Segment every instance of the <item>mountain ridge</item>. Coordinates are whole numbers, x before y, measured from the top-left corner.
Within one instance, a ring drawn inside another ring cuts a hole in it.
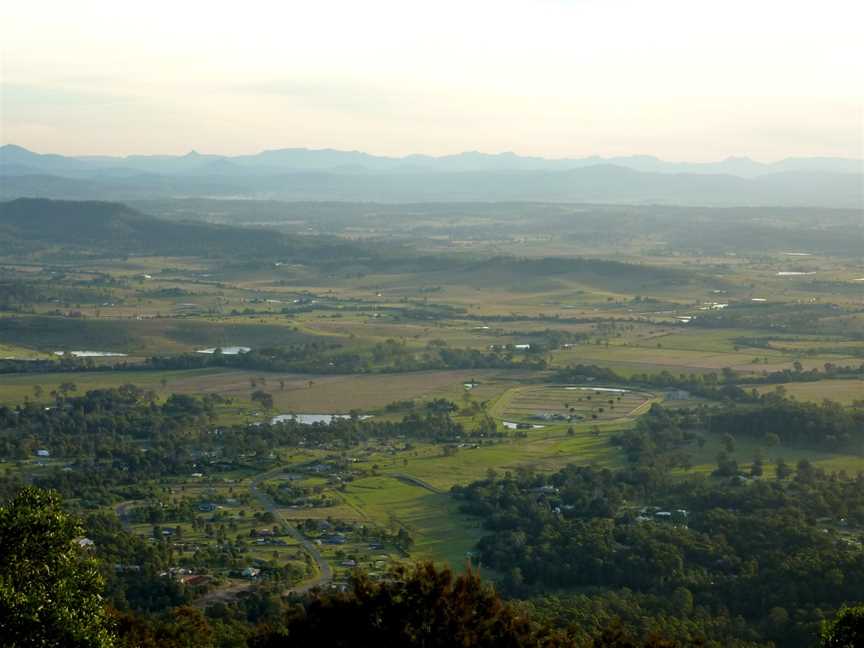
[[[751,177],[792,170],[835,173],[864,173],[864,160],[823,156],[786,158],[772,163],[759,162],[745,156],[731,156],[715,162],[672,162],[650,155],[615,156],[611,157],[591,156],[576,158],[548,158],[536,156],[522,156],[510,151],[493,154],[473,151],[437,156],[414,154],[402,156],[381,156],[355,150],[292,148],[266,149],[257,153],[236,156],[200,153],[194,150],[184,155],[73,156],[38,153],[14,144],[0,145],[0,167],[19,165],[43,171],[96,172],[110,166],[132,168],[163,174],[186,174],[207,169],[207,165],[227,163],[263,174],[305,170],[372,172],[447,172],[529,170],[541,171],[568,170],[604,164],[610,164],[639,171],[658,173],[725,174],[741,177]]]
[[[363,153],[326,150],[280,149],[249,156],[227,157],[196,153],[179,156],[151,156],[68,158],[49,154],[44,156],[13,145],[0,148],[0,199],[31,197],[59,199],[137,200],[149,198],[213,197],[295,201],[400,202],[587,202],[703,206],[798,206],[864,208],[864,176],[860,173],[839,173],[824,169],[845,169],[843,159],[819,159],[818,169],[809,169],[807,160],[791,159],[765,173],[736,175],[715,167],[666,164],[663,173],[644,169],[659,162],[647,155],[624,159],[631,166],[596,157],[555,167],[560,162],[505,154],[495,156],[474,152],[440,158],[413,156],[402,158],[382,158]],[[737,168],[750,168],[758,163],[735,158],[727,162]]]

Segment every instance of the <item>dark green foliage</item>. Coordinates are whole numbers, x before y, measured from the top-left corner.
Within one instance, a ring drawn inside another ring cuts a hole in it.
[[[637,592],[648,613],[681,618],[663,623],[664,634],[682,639],[700,634],[710,639],[773,640],[789,646],[804,646],[815,634],[823,611],[836,609],[845,602],[864,600],[864,550],[837,529],[847,524],[859,529],[864,523],[864,476],[851,479],[827,474],[802,461],[790,482],[772,481],[749,485],[711,483],[702,478],[674,482],[651,477],[643,468],[619,472],[571,466],[550,477],[526,475],[513,478],[483,480],[453,491],[465,513],[481,516],[487,533],[478,544],[482,563],[505,575],[501,583],[508,592],[524,596],[565,588],[598,588],[603,594]],[[685,594],[689,602],[680,613],[663,605],[664,599]],[[634,624],[641,616],[628,614]]]
[[[331,648],[346,648],[376,646],[400,646],[501,648],[531,646],[548,648],[573,645],[563,633],[557,633],[534,623],[504,602],[474,571],[457,577],[448,569],[438,570],[428,562],[414,566],[397,568],[385,582],[374,582],[361,574],[356,577],[351,592],[318,596],[306,605],[303,614],[288,624],[287,631],[280,635],[265,637],[257,644],[258,648],[319,645]]]
[[[94,559],[75,540],[83,536],[83,527],[60,507],[60,500],[55,493],[26,487],[0,508],[0,636],[4,645],[16,648],[33,646],[106,647],[114,644],[101,594],[103,582]]]
[[[820,638],[820,648],[859,648],[864,645],[864,605],[854,607],[843,607],[832,621],[825,623]]]

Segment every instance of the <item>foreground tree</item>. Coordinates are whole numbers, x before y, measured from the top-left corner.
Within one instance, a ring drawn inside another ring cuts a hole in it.
[[[34,646],[66,646],[72,648],[108,647],[114,644],[104,603],[100,594],[103,584],[95,562],[75,540],[83,536],[83,528],[75,519],[61,509],[59,496],[53,492],[25,486],[7,504],[0,506],[0,637],[3,645],[18,648]]]
[[[479,648],[532,646],[548,648],[571,645],[564,635],[540,627],[518,614],[472,571],[457,577],[448,569],[439,571],[430,563],[420,563],[411,567],[397,567],[386,582],[374,582],[361,573],[356,576],[352,592],[320,595],[307,605],[302,615],[289,622],[287,632],[264,636],[257,645],[261,648],[275,648],[314,645],[342,648],[366,646],[423,646],[428,648],[458,646],[470,646]]]
[[[833,620],[824,624],[820,639],[820,648],[857,648],[864,645],[864,605],[859,606],[841,608]]]
[[[577,645],[572,635],[533,620],[505,601],[473,570],[457,577],[449,568],[438,570],[430,561],[395,568],[382,582],[373,581],[364,574],[355,575],[353,587],[348,593],[322,594],[312,599],[298,615],[288,620],[285,631],[265,633],[249,643],[256,648],[289,648],[318,645],[330,648],[365,648],[371,646],[396,646],[434,648],[572,648]],[[634,639],[618,628],[610,628],[591,642],[592,648],[672,648],[675,644],[654,638]]]

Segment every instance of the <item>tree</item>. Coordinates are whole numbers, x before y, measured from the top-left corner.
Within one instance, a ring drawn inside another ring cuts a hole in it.
[[[779,445],[781,441],[779,436],[775,433],[769,433],[765,435],[765,441],[768,447],[775,447]]]
[[[110,630],[108,617],[101,595],[103,582],[94,559],[75,541],[83,535],[83,528],[77,520],[62,510],[59,496],[54,492],[25,486],[8,503],[0,507],[0,635],[6,645],[25,647],[34,646],[105,647],[114,646],[114,638]]]
[[[428,648],[467,646],[478,648],[532,646],[536,648],[572,646],[572,641],[563,633],[533,623],[507,604],[472,569],[457,578],[450,569],[439,570],[429,562],[396,567],[386,582],[374,582],[362,573],[355,577],[352,590],[347,593],[321,594],[310,602],[302,615],[289,622],[286,634],[271,634],[260,637],[257,648],[274,648],[317,645],[338,648],[377,646],[424,646]]]
[[[776,476],[778,480],[784,479],[790,476],[793,472],[792,468],[788,466],[782,458],[778,458],[776,462]]]
[[[73,392],[77,391],[77,385],[72,382],[62,382],[57,389],[58,393],[59,393],[64,397]]]
[[[854,648],[864,645],[864,606],[842,607],[833,620],[824,622],[821,630],[819,648]]]
[[[267,410],[272,409],[274,405],[273,396],[270,394],[261,390],[255,390],[251,395],[251,400],[258,403],[261,407]]]

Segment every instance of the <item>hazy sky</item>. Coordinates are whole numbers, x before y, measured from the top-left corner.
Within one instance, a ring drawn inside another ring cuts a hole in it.
[[[860,0],[530,0],[329,1],[183,0],[135,2],[8,0],[0,4],[0,46],[2,50],[2,107],[0,140],[45,152],[72,154],[180,153],[190,151],[232,154],[286,147],[358,149],[380,154],[514,151],[551,157],[648,153],[670,159],[709,160],[740,154],[768,161],[792,155],[862,156],[864,123],[864,3]]]

